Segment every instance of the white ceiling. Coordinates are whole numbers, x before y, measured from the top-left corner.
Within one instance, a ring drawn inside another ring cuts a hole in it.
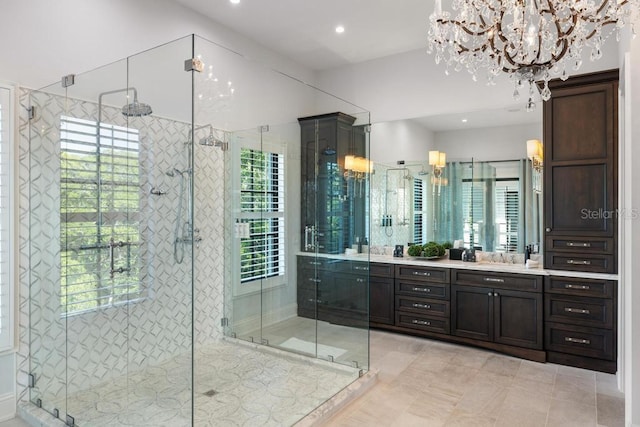
[[[325,71],[401,53],[423,49],[426,56],[426,39],[428,19],[433,10],[433,0],[240,0],[240,4],[234,5],[228,0],[174,0],[217,22],[315,71]],[[521,109],[513,113],[513,105],[507,108],[435,116],[413,119],[433,132],[459,129],[536,123],[541,121],[541,113],[527,114]],[[335,27],[340,24],[346,28],[344,34],[336,34]],[[462,123],[461,118],[468,118],[467,123]]]
[[[228,0],[175,0],[180,3],[216,21],[313,70],[325,70],[426,47],[427,19],[433,8],[433,1],[426,0],[240,0],[240,4],[234,5]],[[336,34],[335,27],[339,24],[345,27],[344,34]]]

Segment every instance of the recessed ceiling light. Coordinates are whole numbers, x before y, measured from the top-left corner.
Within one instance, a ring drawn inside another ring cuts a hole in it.
[[[240,0],[231,0],[229,1],[233,4],[239,4],[240,2]]]
[[[467,123],[468,120],[465,118],[466,119],[462,119],[462,123]]]
[[[344,26],[340,25],[338,25],[337,27],[336,25],[335,32],[339,34],[344,33],[345,29]]]

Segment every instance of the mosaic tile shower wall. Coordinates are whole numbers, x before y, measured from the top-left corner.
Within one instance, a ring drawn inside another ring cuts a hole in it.
[[[73,393],[122,374],[155,365],[191,349],[192,303],[194,307],[195,344],[204,344],[221,338],[220,318],[223,312],[223,269],[224,153],[217,148],[195,145],[195,226],[200,229],[202,240],[195,249],[195,292],[199,297],[192,302],[191,262],[188,246],[183,264],[177,264],[173,257],[174,230],[180,180],[165,173],[175,167],[186,169],[185,143],[189,137],[189,124],[150,116],[125,120],[116,108],[104,107],[103,122],[139,129],[141,142],[140,163],[140,205],[142,280],[149,291],[148,297],[142,301],[63,318],[60,307],[60,203],[59,196],[60,160],[60,115],[96,120],[96,103],[66,99],[59,96],[22,90],[20,96],[20,285],[20,315],[19,400],[27,399],[27,373],[35,373],[37,377],[35,393],[48,392],[43,400],[60,398],[63,393]],[[30,103],[36,106],[36,118],[29,123],[26,110]],[[163,196],[150,195],[151,187],[161,188],[168,192]]]

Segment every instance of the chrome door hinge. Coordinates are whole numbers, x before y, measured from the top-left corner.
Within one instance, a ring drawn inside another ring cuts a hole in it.
[[[61,84],[63,88],[66,88],[71,86],[75,84],[75,74],[69,74],[67,75],[66,75],[61,78]]]
[[[35,106],[31,106],[27,108],[28,115],[28,119],[31,120],[32,120],[35,118],[36,108]]]
[[[202,72],[204,69],[204,63],[198,58],[191,58],[184,61],[184,68],[186,72],[193,71]]]
[[[229,323],[228,318],[224,317],[225,318],[221,318],[221,326],[224,327],[228,326]]]

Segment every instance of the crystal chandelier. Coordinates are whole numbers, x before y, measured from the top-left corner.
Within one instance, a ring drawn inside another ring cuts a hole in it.
[[[442,10],[441,0],[435,0],[435,9],[429,18],[428,47],[429,53],[435,53],[435,63],[445,62],[447,75],[451,67],[457,71],[466,68],[476,82],[480,69],[486,70],[489,84],[493,84],[493,78],[502,72],[510,74],[515,81],[514,99],[519,99],[519,88],[528,82],[529,88],[527,111],[535,109],[534,95],[537,81],[543,82],[539,93],[544,101],[551,97],[548,82],[552,76],[559,76],[565,81],[569,75],[569,69],[578,70],[582,64],[582,52],[586,47],[591,49],[590,60],[598,60],[602,55],[601,47],[609,35],[637,18],[640,0],[452,0],[453,13]]]

